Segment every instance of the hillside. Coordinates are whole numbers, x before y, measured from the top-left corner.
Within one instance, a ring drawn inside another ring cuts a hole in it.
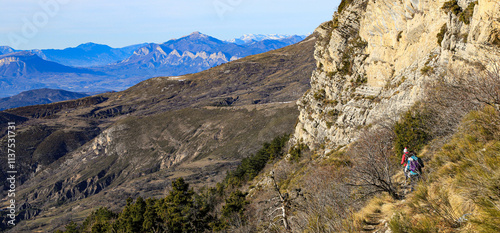
[[[245,160],[212,188],[189,191],[189,184],[182,179],[173,181],[169,192],[154,199],[130,199],[123,209],[110,211],[104,208],[90,213],[82,224],[71,224],[66,227],[82,233],[97,229],[103,232],[123,231],[142,232],[158,231],[177,232],[402,232],[499,232],[500,198],[499,182],[500,82],[500,6],[497,1],[450,1],[444,2],[343,0],[331,20],[320,25],[315,32],[317,39],[314,53],[316,68],[311,77],[311,88],[297,102],[300,112],[294,134],[284,149],[279,137],[265,145],[256,153]],[[421,177],[405,179],[401,162],[404,147],[421,159],[422,169]]]
[[[122,92],[102,95],[70,102],[6,111],[2,117],[24,120],[22,131],[40,141],[48,137],[74,139],[63,143],[78,148],[60,153],[61,157],[51,157],[50,147],[42,141],[31,156],[38,166],[32,178],[27,177],[20,194],[26,200],[24,216],[32,218],[15,230],[65,230],[69,232],[150,232],[154,231],[183,232],[498,232],[500,221],[499,157],[500,147],[500,5],[495,0],[465,1],[391,1],[343,0],[331,20],[320,25],[312,36],[293,46],[231,62],[196,74],[150,79]],[[418,179],[405,179],[401,163],[404,147],[422,159],[423,171]],[[72,132],[73,137],[61,136],[77,127],[96,127],[94,131],[86,130],[87,134]],[[310,89],[303,94],[304,80],[299,78],[311,71]],[[48,130],[65,125],[65,131],[53,133]],[[298,97],[298,114],[291,101]],[[275,137],[294,130],[292,137]],[[47,130],[36,128],[40,122],[46,124]]]
[[[309,87],[309,76],[314,68],[313,51],[316,38],[311,36],[303,42],[277,50],[227,63],[202,72],[178,77],[158,77],[140,83],[122,92],[108,93],[71,101],[12,109],[1,112],[11,119],[20,118],[27,121],[18,123],[17,136],[19,151],[19,200],[23,200],[20,219],[30,219],[19,224],[13,231],[51,230],[72,220],[79,221],[96,206],[105,205],[113,209],[118,209],[125,205],[124,198],[142,196],[147,197],[162,196],[171,180],[181,176],[200,186],[212,184],[220,180],[227,170],[235,166],[243,158],[255,152],[265,142],[279,135],[291,132],[298,113],[294,103]],[[66,214],[78,210],[73,216]],[[3,180],[6,174],[2,172]]]
[[[285,218],[291,232],[498,232],[499,203],[498,176],[499,157],[497,147],[499,103],[497,98],[500,79],[500,39],[499,30],[500,6],[497,1],[450,1],[446,2],[382,1],[343,0],[331,21],[323,23],[315,31],[319,34],[315,52],[317,67],[311,78],[311,88],[298,102],[300,114],[286,159],[276,161],[251,182],[247,199],[253,204],[248,205],[245,217],[255,222],[244,229],[261,229],[257,231],[285,231]],[[410,147],[425,163],[423,180],[417,184],[406,184],[400,163],[403,147]],[[273,179],[277,183],[279,192],[291,197],[282,216],[270,217],[273,205],[265,201],[280,195],[273,185]],[[233,229],[243,229],[233,225]]]
[[[78,68],[65,66],[55,62],[44,60],[34,53],[25,51],[17,52],[0,55],[0,96],[3,97],[19,94],[20,91],[45,88],[63,88],[72,90],[76,89],[81,90],[86,88],[80,88],[78,87],[86,84],[92,86],[92,83],[97,83],[107,76],[103,73],[84,68]],[[96,86],[95,91],[104,91]]]
[[[20,93],[20,94],[13,96],[0,99],[0,111],[3,110],[12,108],[21,107],[32,105],[36,105],[45,104],[62,101],[75,99],[82,98],[88,95],[81,93],[70,92],[62,90],[44,89],[37,89]]]

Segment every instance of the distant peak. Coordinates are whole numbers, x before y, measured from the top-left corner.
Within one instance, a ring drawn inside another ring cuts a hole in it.
[[[198,31],[196,31],[192,33],[187,37],[198,38],[208,38],[208,35],[202,33]]]
[[[284,40],[288,39],[299,38],[303,39],[307,37],[304,35],[298,35],[278,34],[244,34],[244,35],[238,38],[231,39],[225,41],[232,43],[241,44],[257,42],[265,40]]]
[[[81,44],[78,46],[77,47],[77,48],[86,50],[94,48],[112,48],[107,45],[99,44],[98,44],[91,42],[86,42],[88,43]]]
[[[98,44],[91,42],[86,42],[88,43],[83,43],[77,46],[78,47],[89,47],[93,46],[98,45]]]
[[[20,52],[9,53],[11,54],[0,55],[0,58],[9,57],[33,57],[37,56],[36,54],[30,51],[18,51]]]

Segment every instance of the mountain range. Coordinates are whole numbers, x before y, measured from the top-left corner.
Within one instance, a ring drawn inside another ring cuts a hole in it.
[[[17,168],[19,172],[17,197],[24,202],[19,203],[19,219],[23,221],[12,231],[29,232],[37,230],[52,232],[56,228],[66,224],[67,211],[81,209],[70,215],[80,219],[92,208],[107,202],[117,209],[123,206],[123,200],[129,196],[134,197],[140,193],[160,197],[173,178],[181,176],[200,185],[211,184],[219,180],[243,158],[257,151],[263,143],[279,135],[290,133],[298,114],[295,102],[309,87],[309,77],[314,68],[313,50],[316,38],[312,36],[302,42],[279,49],[229,62],[198,73],[174,77],[157,77],[139,83],[121,92],[106,93],[69,101],[10,109],[0,112],[0,134],[5,140],[7,122],[16,121],[19,152]],[[6,163],[1,163],[0,178],[5,180],[7,173]],[[49,219],[60,219],[45,226],[40,226],[35,222]],[[6,219],[0,214],[0,224]],[[194,49],[186,45],[185,50]],[[1,185],[0,190],[4,190],[6,186]]]
[[[104,45],[88,43],[72,48],[60,50],[51,49],[45,50],[17,51],[7,46],[0,47],[0,91],[0,97],[12,96],[23,91],[42,88],[61,89],[76,92],[100,92],[112,90],[122,90],[148,78],[159,76],[175,76],[198,72],[230,61],[280,48],[297,42],[304,38],[303,36],[293,36],[276,39],[266,39],[266,37],[240,44],[223,41],[199,32],[195,32],[187,36],[177,39],[170,40],[162,44],[153,43],[133,45],[117,49]]]
[[[295,40],[295,43],[300,41],[304,39],[304,36],[293,35],[271,34],[246,34],[242,36],[242,37],[229,40],[227,40],[227,42],[234,43],[241,45],[245,44],[249,44],[261,41],[268,40],[274,40],[281,41],[286,43],[291,40]]]
[[[10,109],[0,112],[0,145],[11,143],[15,124],[16,180],[15,201],[8,198],[13,184],[9,182],[0,183],[3,198],[0,202],[0,231],[15,232],[340,232],[500,232],[500,70],[500,6],[497,0],[434,1],[342,0],[331,20],[323,23],[306,39],[290,46],[228,62],[197,73],[147,79],[123,91],[104,93],[75,100]],[[13,180],[8,162],[0,164],[0,180]],[[405,147],[412,155],[404,172],[401,166]],[[173,53],[167,47],[160,45],[152,49],[159,55]],[[0,154],[7,154],[13,149],[0,147]],[[422,171],[411,166],[416,160],[421,165]],[[162,59],[151,55],[148,59]]]

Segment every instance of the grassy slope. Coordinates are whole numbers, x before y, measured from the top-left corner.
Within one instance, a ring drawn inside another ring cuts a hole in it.
[[[394,232],[499,232],[500,221],[500,113],[492,108],[488,107],[480,111],[472,111],[463,119],[455,133],[444,138],[437,138],[425,145],[419,156],[426,162],[424,170],[424,181],[418,184],[415,191],[410,192],[409,187],[404,185],[404,176],[402,171],[393,176],[393,181],[399,184],[398,192],[405,197],[401,200],[395,200],[386,193],[364,196],[359,189],[345,185],[351,177],[351,159],[345,151],[350,151],[346,148],[325,154],[321,151],[305,152],[297,162],[289,161],[285,159],[267,167],[253,182],[249,188],[251,204],[247,213],[255,224],[251,227],[271,231],[281,228],[269,228],[270,220],[266,211],[273,209],[271,199],[278,193],[269,186],[269,174],[272,169],[282,193],[288,192],[293,197],[295,190],[301,188],[304,196],[294,200],[289,213],[293,230],[301,231],[322,231],[383,232],[390,229]],[[399,164],[400,158],[393,157],[394,164]]]
[[[416,191],[408,197],[407,203],[403,204],[390,223],[394,232],[481,232],[500,232],[500,169],[500,117],[499,112],[492,108],[488,107],[480,111],[475,111],[468,114],[461,124],[458,132],[444,145],[438,151],[424,154],[430,161],[427,169],[429,172],[426,182],[421,183]]]

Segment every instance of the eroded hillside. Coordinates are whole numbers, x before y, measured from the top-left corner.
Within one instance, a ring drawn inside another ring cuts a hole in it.
[[[263,143],[279,135],[290,133],[298,114],[294,103],[309,87],[309,77],[314,67],[313,52],[316,39],[313,35],[302,42],[285,48],[237,60],[199,73],[176,77],[162,77],[150,79],[122,92],[110,93],[71,101],[12,109],[1,113],[6,122],[19,119],[17,131],[17,139],[20,150],[18,158],[19,182],[18,198],[21,223],[13,231],[30,231],[36,229],[50,230],[74,220],[80,220],[96,206],[119,208],[124,205],[125,198],[140,196],[146,197],[163,196],[171,180],[181,176],[201,186],[208,185],[220,180],[227,170],[238,164],[241,159],[255,152]],[[7,175],[2,171],[2,180]]]

